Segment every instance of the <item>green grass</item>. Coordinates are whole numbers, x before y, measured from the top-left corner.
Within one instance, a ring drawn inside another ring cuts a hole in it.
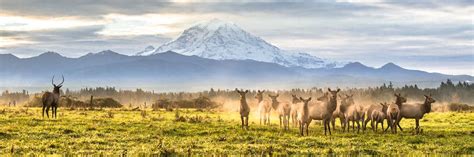
[[[143,117],[141,111],[104,110],[96,111],[67,110],[59,107],[57,120],[41,118],[41,111],[37,108],[28,110],[16,108],[5,108],[3,113],[0,108],[0,154],[74,154],[142,154],[146,155],[155,154],[189,154],[251,154],[255,155],[266,154],[335,154],[354,155],[365,154],[378,155],[411,154],[474,154],[474,113],[430,113],[420,122],[424,132],[419,135],[413,135],[414,120],[403,119],[402,126],[406,131],[398,134],[376,133],[369,131],[362,133],[342,133],[339,126],[332,136],[324,136],[322,126],[317,122],[313,122],[310,127],[310,137],[299,137],[297,128],[293,128],[289,131],[283,131],[277,124],[277,117],[272,117],[272,126],[259,126],[256,115],[251,113],[250,131],[242,130],[238,113],[208,112],[202,112],[191,110],[180,110],[180,116],[188,117],[186,122],[175,122],[175,112],[157,111],[146,110],[147,117]],[[190,117],[194,117],[194,121],[189,121]]]

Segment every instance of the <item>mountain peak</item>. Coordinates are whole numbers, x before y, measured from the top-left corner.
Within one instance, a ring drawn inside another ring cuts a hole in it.
[[[139,52],[136,53],[137,56],[140,56],[145,54],[149,54],[154,52],[156,48],[151,45],[148,46],[143,50]]]
[[[209,20],[200,22],[195,25],[192,27],[191,28],[195,27],[199,27],[199,28],[208,30],[209,31],[215,31],[221,28],[228,28],[240,30],[240,28],[235,24],[231,22],[229,22],[225,21],[216,18]]]
[[[337,65],[333,63],[329,63],[325,60],[305,53],[293,53],[285,51],[242,29],[240,27],[233,23],[217,19],[212,19],[206,21],[200,22],[185,30],[175,39],[162,45],[152,52],[137,53],[136,55],[148,55],[161,53],[171,51],[188,56],[196,56],[209,59],[222,60],[252,60],[278,64],[289,67],[293,67],[298,66],[308,68],[333,67]]]
[[[43,53],[37,56],[40,57],[64,57],[58,53],[52,51],[48,51],[44,53]]]
[[[380,69],[401,69],[403,68],[391,62],[388,63],[379,68]]]

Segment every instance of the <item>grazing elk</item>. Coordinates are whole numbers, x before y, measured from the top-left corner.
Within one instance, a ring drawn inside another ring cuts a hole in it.
[[[269,95],[271,94],[267,95],[271,98],[272,102],[272,106],[275,111],[277,111],[277,113],[279,117],[280,123],[280,128],[283,124],[284,129],[287,130],[289,129],[289,121],[291,109],[290,103],[286,102],[281,102],[276,99],[279,97],[279,94],[275,95]]]
[[[415,133],[420,133],[420,129],[419,120],[423,118],[424,114],[432,112],[431,111],[431,104],[437,102],[432,98],[431,93],[428,97],[428,95],[424,95],[425,99],[423,103],[409,104],[404,104],[400,106],[400,115],[397,120],[397,122],[398,124],[401,120],[401,118],[414,119],[415,119],[416,125],[415,129]]]
[[[302,101],[297,96],[292,94],[292,104],[290,114],[291,120],[292,118],[292,123],[294,127],[298,127],[298,111],[302,106]]]
[[[370,115],[371,122],[371,126],[374,132],[377,132],[378,124],[381,123],[382,131],[384,131],[384,126],[383,122],[386,118],[387,114],[388,104],[386,103],[380,103],[382,110],[374,110]],[[375,126],[374,124],[375,122]]]
[[[271,105],[268,101],[264,100],[263,95],[265,91],[263,89],[262,91],[258,90],[256,95],[255,98],[257,99],[258,103],[258,110],[260,118],[260,126],[262,123],[262,119],[264,124],[269,125],[270,123]]]
[[[311,120],[309,116],[309,109],[308,104],[310,100],[311,102],[311,97],[307,98],[309,99],[303,99],[301,96],[300,99],[303,103],[303,105],[298,112],[300,114],[296,115],[298,116],[299,129],[301,137],[302,136],[304,136],[304,129],[306,129],[306,134],[308,137],[309,131],[308,131]]]
[[[364,125],[365,112],[362,106],[358,104],[355,104],[354,100],[353,99],[353,95],[346,95],[346,97],[342,99],[340,107],[341,109],[341,111],[344,115],[345,121],[344,127],[347,127],[347,131],[349,131],[350,125],[349,121],[350,123],[352,120],[352,124],[353,132],[355,129],[355,124],[357,124],[357,132],[361,131],[360,130],[360,120]]]
[[[324,125],[325,130],[324,132],[326,136],[329,129],[329,134],[331,135],[330,127],[330,123],[333,113],[336,109],[337,105],[337,93],[341,90],[339,89],[335,90],[337,91],[332,91],[329,87],[327,93],[317,99],[319,102],[313,105],[309,108],[309,117],[310,121],[313,120],[322,120]]]
[[[397,105],[399,109],[401,109],[403,105],[403,103],[406,103],[407,101],[407,99],[405,97],[401,96],[401,93],[395,93],[394,95],[396,98],[395,104]],[[401,130],[399,131],[403,131],[403,130],[400,125],[399,122],[402,119],[398,119],[396,123],[398,127]],[[386,131],[392,126],[390,125],[384,130]],[[402,117],[397,117],[400,118]]]
[[[53,86],[53,92],[45,92],[42,97],[42,105],[43,103],[42,110],[42,117],[44,117],[44,115],[45,111],[47,116],[49,119],[49,110],[51,106],[52,112],[52,117],[57,118],[57,109],[60,97],[60,87],[61,89],[63,82],[64,84],[64,78],[62,75],[62,82],[59,84],[58,85],[54,84],[54,74],[51,82]]]
[[[246,98],[246,94],[250,91],[248,90],[242,91],[244,90],[238,90],[237,88],[234,90],[240,94],[240,109],[239,111],[241,116],[242,128],[243,130],[244,128],[248,129],[248,124],[250,109],[249,105],[247,103]]]

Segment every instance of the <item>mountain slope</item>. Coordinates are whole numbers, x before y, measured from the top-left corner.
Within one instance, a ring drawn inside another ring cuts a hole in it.
[[[284,51],[260,38],[253,35],[243,30],[235,24],[215,19],[203,22],[202,22],[187,29],[177,38],[169,42],[164,44],[152,52],[150,51],[137,53],[137,55],[148,55],[161,53],[171,51],[190,56],[194,55],[205,58],[220,60],[244,60],[248,59],[265,62],[274,63],[289,67],[301,66],[307,68],[331,68],[340,66],[340,64],[336,62],[332,62],[304,53],[294,53]]]
[[[211,87],[222,88],[305,88],[314,86],[363,87],[379,85],[391,81],[396,85],[417,84],[421,87],[433,87],[438,86],[440,82],[449,79],[453,81],[474,81],[474,77],[466,75],[447,75],[436,73],[429,73],[417,70],[408,70],[391,63],[378,68],[369,67],[357,62],[348,64],[340,68],[329,68],[310,69],[299,67],[287,67],[274,63],[269,63],[250,60],[218,60],[203,58],[196,56],[188,56],[169,51],[147,56],[127,56],[108,50],[97,53],[93,53],[77,58],[68,58],[53,52],[48,52],[35,57],[27,58],[19,58],[13,55],[6,54],[0,55],[0,87],[25,86],[49,86],[52,75],[65,75],[67,87],[102,86],[131,87],[148,87],[156,89],[162,88],[169,91],[194,89],[198,90],[207,89]]]

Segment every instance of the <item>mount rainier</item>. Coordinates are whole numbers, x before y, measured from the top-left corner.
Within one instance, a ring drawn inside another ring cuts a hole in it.
[[[338,62],[334,62],[313,56],[309,54],[300,52],[290,52],[282,50],[258,37],[255,36],[245,31],[233,23],[223,21],[216,19],[215,19],[199,23],[183,31],[182,34],[175,39],[153,50],[149,47],[145,50],[136,54],[136,55],[143,56],[156,54],[171,51],[189,56],[193,55],[204,58],[220,60],[248,60],[246,59],[279,64],[288,67],[320,68],[331,68],[342,67],[344,64]]]

